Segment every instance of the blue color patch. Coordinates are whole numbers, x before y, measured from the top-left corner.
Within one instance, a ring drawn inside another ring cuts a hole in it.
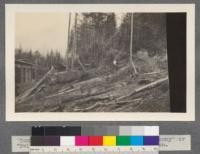
[[[142,136],[131,136],[131,145],[140,146],[144,145],[144,137]]]

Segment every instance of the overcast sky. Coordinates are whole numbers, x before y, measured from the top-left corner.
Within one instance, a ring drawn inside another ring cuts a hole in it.
[[[68,17],[69,17],[67,13],[17,13],[15,17],[15,21],[16,27],[15,31],[16,37],[15,35],[16,44],[15,42],[16,48],[20,46],[24,49],[28,50],[32,49],[32,51],[38,50],[44,55],[46,55],[49,50],[54,49],[52,50],[57,50],[62,54],[60,55],[64,56],[66,51],[67,45],[67,39],[68,21]],[[117,15],[117,19],[121,19],[121,15]],[[117,22],[118,26],[119,24],[119,20]]]

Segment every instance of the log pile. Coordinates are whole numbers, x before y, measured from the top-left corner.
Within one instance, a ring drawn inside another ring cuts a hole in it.
[[[53,69],[48,72],[36,85],[24,94],[18,99],[18,103],[20,103],[16,108],[17,111],[22,111],[28,108],[33,112],[92,112],[90,111],[105,112],[107,111],[112,112],[118,112],[130,109],[130,111],[138,111],[142,107],[145,101],[147,106],[149,104],[146,102],[156,99],[153,97],[159,97],[153,95],[161,95],[162,93],[166,94],[165,98],[169,98],[168,90],[168,81],[167,72],[155,72],[144,74],[131,75],[130,71],[131,69],[129,65],[123,67],[112,74],[93,77],[90,73],[81,71],[61,72],[53,72]],[[164,104],[163,108],[169,109],[167,106],[170,100],[164,99],[164,103],[158,106],[159,109]],[[141,84],[141,80],[147,80],[149,81],[146,85]],[[162,90],[164,86],[167,87],[163,92],[159,91],[160,86]],[[86,75],[88,73],[87,79],[83,79]],[[152,94],[152,89],[156,92]],[[159,104],[156,100],[154,104]],[[152,109],[153,112],[156,109]]]

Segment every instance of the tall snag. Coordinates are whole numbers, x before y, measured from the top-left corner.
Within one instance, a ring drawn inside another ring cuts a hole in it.
[[[67,47],[65,58],[66,62],[67,60],[67,65],[69,65],[69,61],[68,63],[69,58],[68,53],[69,55],[69,48],[70,40],[71,34],[70,36],[71,32],[70,34],[71,24],[71,13],[69,13],[69,17],[68,26],[68,34]],[[66,68],[67,68],[67,67],[66,66]]]
[[[136,69],[135,65],[132,58],[133,58],[133,52],[132,54],[133,44],[133,13],[131,13],[131,32],[130,36],[131,34],[130,39],[130,63],[133,68],[135,74],[137,74],[138,73]]]

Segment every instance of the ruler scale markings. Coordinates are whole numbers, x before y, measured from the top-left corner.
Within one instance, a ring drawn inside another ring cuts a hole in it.
[[[80,153],[82,154],[159,154],[159,152],[94,152],[96,153],[92,152],[82,152]],[[76,154],[73,152],[66,152],[68,153],[64,152],[58,152],[60,153],[56,152],[52,153],[46,152],[40,152],[34,153],[36,152],[31,152],[28,154]],[[79,153],[77,153],[77,154],[81,154]]]
[[[50,146],[36,146],[32,147],[32,145],[29,150],[29,152],[72,152],[76,153],[85,152],[118,152],[141,152],[143,151],[154,152],[159,150],[159,147],[157,146],[148,146],[146,147],[142,146],[138,146],[133,148],[132,146],[118,146],[120,147],[112,146],[93,146],[86,146],[82,147],[70,146],[69,147],[63,146],[54,146],[56,147]]]

